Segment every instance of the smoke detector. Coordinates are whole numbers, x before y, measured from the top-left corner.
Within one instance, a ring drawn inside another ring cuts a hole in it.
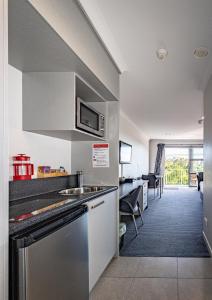
[[[203,58],[207,56],[208,56],[209,51],[208,50],[208,49],[204,47],[200,47],[195,49],[193,55],[194,53],[194,57],[200,59],[198,58]]]
[[[157,58],[162,61],[165,60],[165,59],[168,55],[168,51],[164,48],[159,48],[156,52]]]

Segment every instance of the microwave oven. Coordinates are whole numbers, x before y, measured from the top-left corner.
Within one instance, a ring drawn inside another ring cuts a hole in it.
[[[105,133],[105,119],[104,115],[97,111],[90,105],[86,102],[81,99],[82,98],[77,97],[76,104],[76,126],[77,128],[101,137],[104,137]]]

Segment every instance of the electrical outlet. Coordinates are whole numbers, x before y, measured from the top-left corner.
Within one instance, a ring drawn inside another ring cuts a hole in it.
[[[207,227],[208,225],[208,221],[207,217],[204,217],[205,226]]]

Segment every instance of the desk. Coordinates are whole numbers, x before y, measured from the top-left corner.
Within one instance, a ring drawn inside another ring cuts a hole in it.
[[[136,180],[131,183],[126,183],[120,184],[119,189],[119,198],[121,199],[125,197],[131,192],[137,188],[138,186],[142,186],[143,188],[143,193],[141,201],[143,203],[140,203],[142,210],[143,210],[147,207],[148,187],[148,181],[144,180]]]
[[[131,192],[139,186],[144,184],[145,181],[141,180],[136,180],[131,183],[123,183],[119,185],[119,198],[121,199],[128,195]]]

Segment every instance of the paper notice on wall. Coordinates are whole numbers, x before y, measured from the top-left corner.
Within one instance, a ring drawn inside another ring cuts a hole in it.
[[[93,168],[101,167],[104,168],[108,168],[109,166],[109,144],[107,143],[96,143],[92,145],[92,162]]]

